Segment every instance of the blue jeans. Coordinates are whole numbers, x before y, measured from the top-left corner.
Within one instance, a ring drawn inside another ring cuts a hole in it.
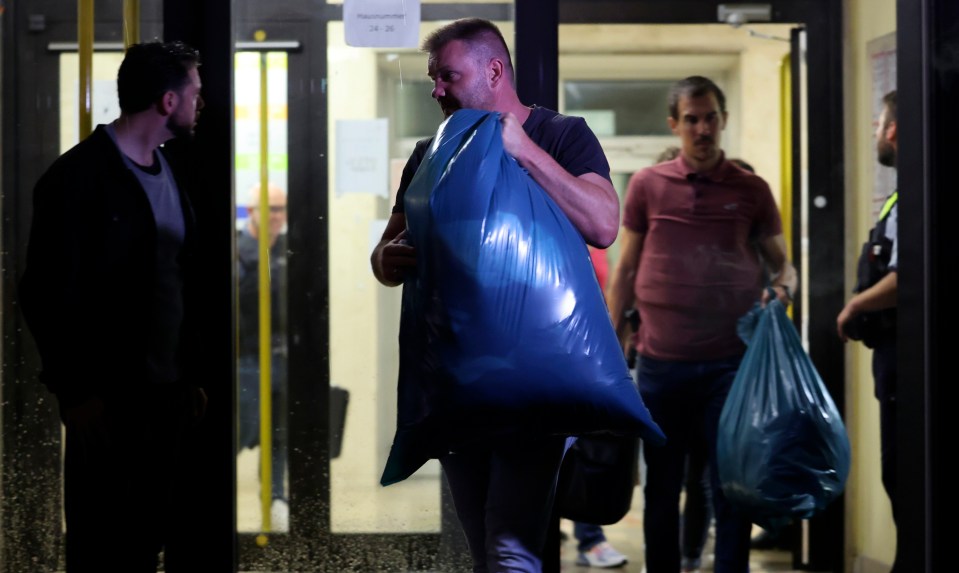
[[[751,522],[731,506],[721,492],[716,465],[716,446],[719,417],[742,357],[700,362],[664,361],[642,356],[637,371],[637,381],[641,395],[652,416],[667,436],[667,443],[661,447],[643,447],[648,472],[644,489],[645,499],[644,524],[648,573],[675,573],[680,570],[679,513],[679,500],[683,482],[686,457],[692,446],[699,442],[706,444],[716,523],[715,573],[748,573]]]
[[[273,499],[286,499],[284,487],[284,478],[287,462],[287,364],[285,358],[274,354],[272,358],[271,400],[273,424],[271,469],[272,473],[271,495]],[[243,449],[257,447],[260,441],[260,374],[258,358],[254,356],[241,356],[238,369],[239,379],[238,400],[239,404],[238,451]]]
[[[580,552],[585,552],[606,540],[602,527],[598,525],[576,522],[574,522],[574,536],[578,542],[577,550]]]
[[[700,569],[702,553],[708,536],[709,527],[713,517],[710,475],[707,467],[708,461],[707,448],[704,440],[695,440],[686,459],[685,478],[684,487],[686,496],[681,519],[681,545],[683,566],[692,569]]]
[[[566,438],[550,436],[511,445],[473,446],[442,456],[440,460],[446,475],[458,517],[467,538],[475,573],[539,573],[542,569],[542,555],[552,510],[560,464],[570,441]]]

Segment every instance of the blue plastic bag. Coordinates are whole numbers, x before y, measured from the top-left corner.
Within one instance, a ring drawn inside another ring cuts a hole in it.
[[[585,242],[563,212],[503,148],[499,113],[460,109],[442,125],[404,196],[409,242],[416,248],[417,270],[404,281],[400,331],[400,362],[397,431],[381,482],[384,486],[407,478],[427,460],[469,443],[521,439],[527,435],[581,435],[601,432],[642,437],[659,444],[666,439],[650,417],[632,381],[606,308]]]
[[[763,309],[758,305],[740,320],[739,332],[748,347],[721,414],[717,445],[719,479],[726,497],[765,529],[775,530],[793,518],[808,518],[825,507],[843,491],[850,467],[850,447],[845,428],[838,411],[780,302],[772,301]]]

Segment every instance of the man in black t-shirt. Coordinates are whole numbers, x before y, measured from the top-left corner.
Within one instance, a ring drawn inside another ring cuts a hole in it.
[[[508,49],[500,31],[490,21],[463,18],[437,30],[427,38],[422,49],[429,53],[429,75],[435,84],[432,94],[446,116],[465,108],[500,112],[504,147],[560,207],[589,244],[603,249],[614,241],[619,223],[619,201],[609,177],[609,165],[596,137],[581,118],[569,117],[541,107],[523,105],[518,98]],[[522,444],[483,445],[462,449],[441,457],[459,518],[466,532],[475,570],[512,570],[539,571],[559,467],[566,447],[566,438],[553,436],[524,439]],[[386,286],[399,286],[407,272],[416,265],[415,248],[407,244],[403,196],[428,148],[429,139],[419,143],[404,170],[393,213],[370,259],[375,277]]]

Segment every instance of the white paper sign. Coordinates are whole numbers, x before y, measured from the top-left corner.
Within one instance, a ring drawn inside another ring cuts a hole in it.
[[[386,119],[374,119],[370,120],[336,120],[336,196],[346,193],[365,193],[388,197],[388,124]]]
[[[346,45],[358,47],[417,47],[419,40],[420,12],[420,0],[344,0],[343,15]]]

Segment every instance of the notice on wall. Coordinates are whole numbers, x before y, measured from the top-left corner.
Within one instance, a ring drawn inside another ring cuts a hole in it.
[[[420,0],[344,0],[343,11],[346,44],[355,47],[417,47],[419,40],[420,14]]]
[[[388,158],[388,123],[386,118],[362,120],[337,120],[336,125],[336,165],[335,188],[337,197],[349,193],[375,194],[385,198],[388,194],[389,163]]]

